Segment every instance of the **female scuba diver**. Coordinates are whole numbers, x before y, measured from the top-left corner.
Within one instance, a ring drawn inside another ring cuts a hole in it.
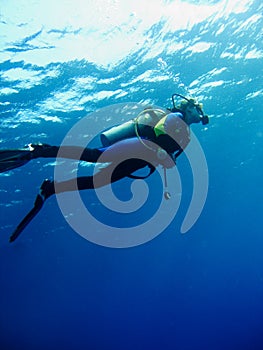
[[[190,141],[190,134],[189,125],[200,122],[204,125],[208,123],[208,116],[204,115],[201,104],[192,99],[187,98],[179,94],[172,94],[173,108],[166,111],[149,107],[145,109],[134,119],[101,133],[100,137],[103,148],[83,148],[76,146],[52,146],[45,144],[30,144],[27,149],[9,150],[0,150],[0,173],[23,165],[32,159],[41,158],[66,158],[95,163],[107,163],[105,167],[99,170],[95,175],[78,177],[77,182],[78,190],[95,189],[117,181],[125,177],[138,178],[145,178],[151,175],[158,165],[163,165],[166,184],[166,169],[175,166],[177,158],[184,150]],[[56,182],[46,179],[40,187],[40,191],[35,200],[33,208],[24,218],[10,237],[9,241],[13,242],[40,210],[47,198],[56,193],[76,191],[76,178],[64,181]],[[149,167],[149,173],[144,177],[133,175],[134,172],[145,167]],[[177,107],[175,101],[178,97],[183,99]],[[169,192],[165,192],[165,198],[169,200]]]

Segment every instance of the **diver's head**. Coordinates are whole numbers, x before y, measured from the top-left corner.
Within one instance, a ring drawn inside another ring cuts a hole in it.
[[[179,107],[179,109],[183,112],[184,120],[188,125],[195,123],[199,123],[201,120],[200,114],[199,113],[195,105],[195,101],[191,99],[189,102],[185,100],[182,101]]]
[[[183,120],[184,120],[186,124],[190,125],[194,123],[199,123],[200,121],[204,125],[208,124],[209,121],[208,116],[204,115],[203,109],[202,108],[202,104],[200,104],[195,100],[191,98],[187,98],[183,96],[178,94],[174,94],[172,97],[175,108],[174,98],[174,96],[178,96],[183,98],[183,99],[179,105],[180,106],[176,106],[176,109],[182,113],[183,115]]]

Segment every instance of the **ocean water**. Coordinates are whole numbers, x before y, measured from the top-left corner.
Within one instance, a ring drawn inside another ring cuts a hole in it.
[[[209,177],[208,195],[200,217],[186,234],[180,234],[180,228],[191,198],[193,187],[191,169],[184,154],[178,159],[177,166],[182,182],[182,199],[175,217],[162,233],[147,243],[126,249],[108,248],[85,240],[70,227],[61,212],[55,197],[49,199],[42,210],[13,244],[8,243],[9,235],[31,207],[43,178],[54,178],[54,160],[35,160],[20,168],[1,174],[0,203],[0,350],[41,349],[89,349],[93,350],[126,349],[163,349],[258,350],[263,348],[263,310],[262,165],[263,128],[262,115],[263,94],[262,85],[262,44],[263,6],[260,0],[176,1],[154,0],[147,2],[126,0],[120,1],[61,1],[1,0],[0,5],[0,114],[0,149],[22,147],[31,142],[60,144],[68,132],[78,121],[107,106],[130,102],[172,107],[171,94],[176,93],[195,97],[204,104],[205,111],[210,117],[209,126],[194,125],[192,129],[199,140],[207,162]],[[158,176],[154,175],[147,181],[152,205],[143,208],[139,218],[148,217],[162,195]],[[92,191],[81,194],[86,202],[99,215],[104,216],[104,209]],[[116,192],[123,198],[130,192],[131,180],[124,180],[116,184]],[[103,129],[117,122],[112,116],[103,115],[95,122]],[[127,217],[109,212],[106,216],[110,223],[124,225]],[[94,132],[94,119],[90,118],[90,134]]]

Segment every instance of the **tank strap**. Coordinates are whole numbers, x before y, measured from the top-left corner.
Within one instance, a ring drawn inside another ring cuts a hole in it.
[[[145,179],[149,177],[156,169],[152,164],[148,164],[149,169],[150,171],[148,172],[150,173],[145,176],[139,176],[130,174],[126,176],[132,179]]]
[[[180,154],[181,155],[184,151],[184,149],[180,148],[174,155],[173,153],[173,158],[176,162],[177,156],[178,158]]]

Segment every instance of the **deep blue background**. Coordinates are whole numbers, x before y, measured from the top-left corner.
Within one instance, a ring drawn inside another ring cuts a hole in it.
[[[212,116],[208,130],[196,125],[194,129],[204,150],[209,168],[209,194],[202,214],[192,229],[185,236],[179,233],[191,193],[191,177],[187,170],[184,155],[178,162],[178,168],[183,179],[184,197],[177,216],[172,223],[160,236],[144,245],[127,249],[111,249],[95,245],[78,236],[67,224],[59,210],[55,198],[49,200],[42,211],[13,245],[8,244],[9,234],[31,206],[40,184],[45,177],[52,177],[52,169],[43,159],[1,176],[0,204],[1,209],[0,263],[0,348],[4,350],[35,349],[135,349],[242,349],[257,350],[262,349],[263,303],[262,173],[262,51],[262,18],[241,31],[234,31],[255,14],[262,15],[261,1],[254,1],[246,11],[215,20],[211,19],[198,24],[188,31],[169,32],[164,35],[164,22],[157,23],[145,34],[154,41],[163,40],[164,50],[157,56],[143,60],[144,54],[151,52],[151,46],[145,46],[109,69],[84,60],[51,63],[44,67],[10,59],[1,61],[1,88],[16,88],[18,93],[0,93],[1,125],[0,136],[2,148],[20,147],[29,142],[42,141],[57,145],[77,120],[90,112],[111,104],[123,102],[148,102],[167,107],[171,106],[170,95],[175,92],[187,94],[189,85],[198,78],[196,95],[203,98],[206,112]],[[63,111],[55,107],[45,114],[58,116],[64,123],[53,123],[43,119],[36,123],[33,118],[26,123],[18,117],[20,112],[34,111],[57,91],[71,92],[73,78],[112,79],[83,89],[79,98],[102,91],[113,91],[121,89],[129,94],[122,97],[98,98],[83,104],[81,110]],[[41,84],[28,87],[19,87],[18,82],[4,79],[4,74],[14,68],[43,73],[56,69],[58,75],[42,79]],[[215,43],[208,51],[192,53],[184,49],[172,54],[166,49],[180,37],[188,45],[201,41]],[[3,51],[12,53],[29,49],[27,40],[5,47]],[[154,81],[135,79],[148,70],[153,70]],[[248,59],[245,54],[256,47],[261,54],[258,58]],[[125,192],[131,184],[125,180],[118,185],[119,191]],[[214,78],[208,71],[227,68]],[[157,79],[159,73],[171,77],[163,82]],[[224,81],[220,86],[204,85],[219,80]],[[215,34],[225,20],[225,28],[221,34]],[[148,180],[152,192],[157,178]],[[93,194],[84,193],[92,202],[97,201]],[[166,66],[161,68],[159,58],[166,62]],[[233,56],[221,55],[228,50]],[[180,79],[174,79],[179,72]]]

